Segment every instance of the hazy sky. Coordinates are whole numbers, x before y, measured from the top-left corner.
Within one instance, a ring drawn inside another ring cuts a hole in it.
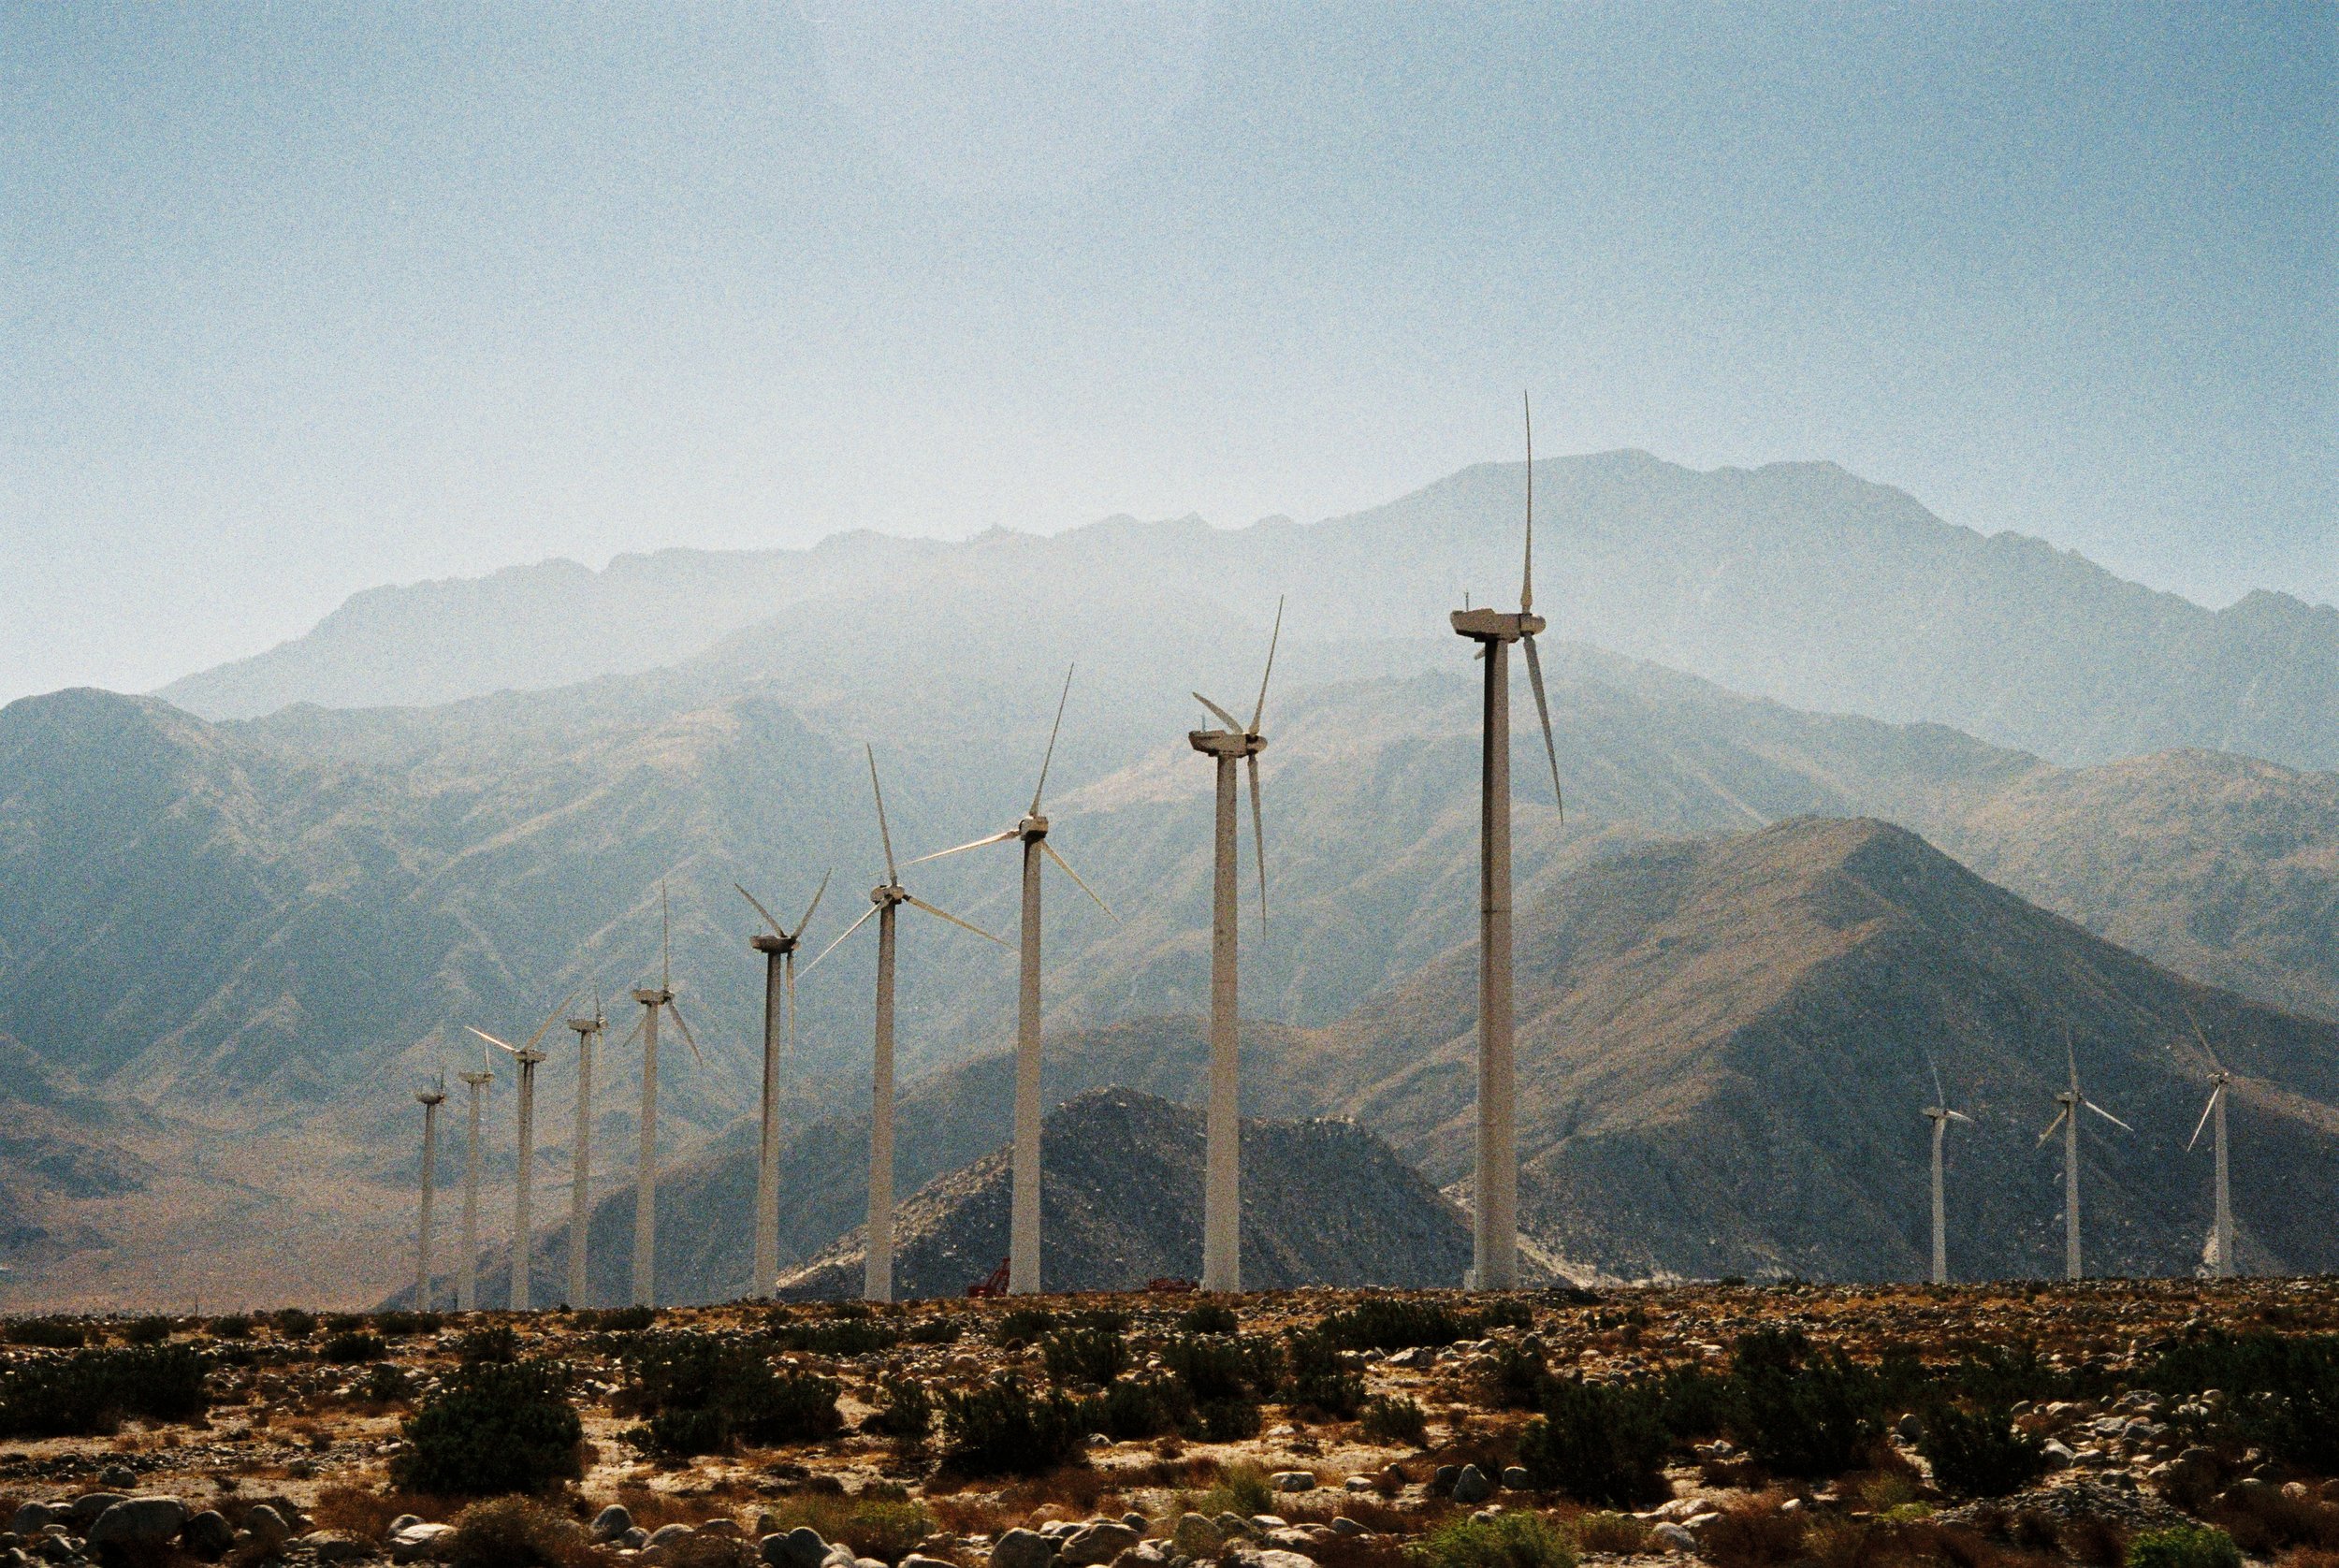
[[[139,689],[292,635],[359,587],[666,545],[802,543],[850,526],[954,536],[995,524],[1050,530],[1108,514],[1323,516],[1382,501],[1474,460],[1515,457],[1517,389],[1534,387],[1544,453],[1637,445],[1697,466],[1823,457],[1908,489],[1953,522],[2043,534],[2142,579],[2222,604],[2255,584],[2339,599],[2339,6],[1575,7],[975,5],[58,5],[0,0],[0,700],[72,682]]]

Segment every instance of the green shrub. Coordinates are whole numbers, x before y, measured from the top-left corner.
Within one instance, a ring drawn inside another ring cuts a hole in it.
[[[1213,1518],[1217,1514],[1231,1512],[1246,1517],[1270,1511],[1276,1498],[1268,1472],[1254,1461],[1238,1461],[1224,1468],[1213,1488],[1191,1502],[1192,1509]]]
[[[434,1313],[392,1310],[375,1313],[371,1319],[373,1329],[386,1339],[405,1338],[421,1333],[437,1331],[443,1325],[442,1317]],[[282,1332],[281,1315],[278,1325]]]
[[[2145,1368],[2141,1382],[2165,1395],[2188,1395],[2216,1387],[2229,1395],[2226,1418],[2243,1445],[2258,1445],[2283,1461],[2326,1474],[2339,1470],[2339,1335],[2291,1336],[2259,1331],[2241,1335],[2214,1332],[2168,1349]]]
[[[1628,1514],[1614,1512],[1591,1512],[1576,1518],[1573,1525],[1576,1541],[1580,1550],[1620,1556],[1641,1555],[1649,1550],[1651,1532],[1649,1524]]]
[[[1881,1397],[1876,1375],[1852,1365],[1838,1352],[1827,1357],[1815,1353],[1799,1330],[1759,1330],[1739,1340],[1731,1380],[1729,1427],[1755,1460],[1775,1473],[1804,1478],[1839,1474],[1864,1458],[1881,1433]]]
[[[2225,1532],[2210,1527],[2186,1524],[2142,1533],[2130,1542],[2127,1557],[2128,1568],[2241,1568],[2242,1558],[2234,1542]]]
[[[1997,1407],[1971,1414],[1945,1401],[1926,1413],[1916,1448],[1930,1465],[1936,1483],[1952,1492],[1969,1497],[1997,1498],[2023,1490],[2045,1472],[2047,1463],[2042,1443],[2013,1427],[2004,1410]]]
[[[407,1372],[393,1363],[385,1360],[374,1363],[356,1386],[356,1397],[372,1403],[385,1404],[409,1398],[413,1390],[412,1380]]]
[[[963,1335],[964,1324],[956,1316],[934,1316],[918,1321],[905,1330],[902,1337],[905,1342],[923,1345],[932,1345],[954,1343]]]
[[[2034,1342],[1964,1347],[1959,1359],[1935,1376],[1936,1383],[1982,1406],[2008,1406],[2018,1401],[2042,1401],[2076,1396],[2068,1374],[2043,1358]]]
[[[364,1315],[357,1314],[340,1313],[327,1314],[324,1321],[324,1327],[328,1333],[340,1334],[359,1332],[370,1327]]]
[[[1331,1343],[1340,1348],[1392,1350],[1419,1346],[1442,1346],[1466,1337],[1468,1325],[1453,1312],[1436,1302],[1397,1298],[1373,1298],[1325,1318],[1319,1327]]]
[[[1547,1374],[1547,1369],[1540,1354],[1512,1344],[1503,1344],[1495,1350],[1495,1367],[1489,1378],[1489,1394],[1497,1408],[1522,1409],[1533,1408],[1538,1400],[1540,1384]]]
[[[68,1318],[57,1317],[21,1319],[9,1325],[7,1337],[9,1343],[26,1346],[54,1349],[78,1350],[87,1344],[90,1336],[83,1326]]]
[[[1265,1398],[1273,1394],[1283,1382],[1283,1361],[1281,1350],[1271,1341],[1213,1336],[1176,1336],[1166,1342],[1160,1350],[1164,1365],[1176,1376],[1198,1404],[1231,1400]]]
[[[1344,1419],[1355,1416],[1366,1395],[1363,1378],[1342,1365],[1338,1350],[1319,1329],[1295,1330],[1286,1337],[1286,1401],[1299,1411],[1315,1413],[1324,1418]]]
[[[249,1340],[254,1330],[253,1318],[243,1314],[230,1314],[212,1319],[207,1326],[207,1333],[215,1340]]]
[[[370,1332],[343,1330],[330,1333],[317,1351],[321,1359],[337,1364],[354,1364],[381,1360],[387,1353],[387,1347],[380,1337]]]
[[[1257,1436],[1263,1427],[1263,1411],[1257,1402],[1243,1399],[1222,1399],[1198,1404],[1192,1423],[1193,1433],[1203,1441],[1223,1443],[1242,1441]]]
[[[1239,1316],[1232,1307],[1220,1302],[1203,1301],[1187,1310],[1175,1320],[1176,1331],[1189,1335],[1235,1335],[1239,1330]]]
[[[402,1425],[402,1435],[410,1446],[391,1462],[392,1481],[402,1489],[447,1495],[490,1495],[538,1491],[557,1481],[579,1479],[582,1424],[568,1396],[564,1369],[545,1360],[459,1365]]]
[[[459,1337],[457,1347],[458,1360],[465,1364],[507,1363],[520,1359],[520,1342],[515,1329],[504,1324],[490,1324],[469,1330]]]
[[[1684,1442],[1713,1437],[1722,1431],[1730,1416],[1732,1386],[1728,1378],[1688,1366],[1674,1366],[1659,1375],[1656,1385],[1663,1422],[1675,1440]]]
[[[1533,1325],[1533,1310],[1526,1301],[1511,1298],[1500,1298],[1484,1303],[1475,1314],[1476,1332],[1481,1335],[1495,1328],[1531,1328]]]
[[[1086,1432],[1082,1403],[1060,1393],[1035,1395],[1020,1379],[1009,1374],[971,1392],[945,1392],[940,1414],[945,1436],[944,1465],[964,1475],[1038,1474],[1063,1465],[1081,1454]]]
[[[1518,1459],[1537,1487],[1557,1489],[1584,1503],[1617,1507],[1636,1507],[1669,1495],[1661,1468],[1671,1445],[1654,1391],[1646,1384],[1592,1384],[1573,1378],[1546,1378],[1541,1392],[1542,1415],[1529,1422],[1519,1440]]]
[[[527,1498],[502,1497],[472,1504],[457,1518],[455,1532],[445,1541],[446,1561],[452,1568],[566,1568],[587,1558],[588,1544],[581,1526],[552,1507]]]
[[[169,1318],[159,1316],[146,1316],[132,1320],[123,1329],[123,1339],[132,1345],[152,1345],[167,1342],[171,1336],[173,1326]]]
[[[190,1346],[160,1345],[78,1351],[65,1357],[11,1369],[0,1380],[0,1438],[108,1434],[130,1416],[164,1421],[187,1420],[206,1409],[203,1357]]]
[[[316,1317],[307,1311],[297,1308],[283,1308],[272,1314],[271,1322],[276,1331],[281,1337],[288,1339],[304,1339],[314,1333],[318,1326]]]
[[[1117,1378],[1087,1402],[1087,1420],[1092,1430],[1104,1432],[1119,1441],[1137,1441],[1180,1430],[1195,1419],[1194,1405],[1184,1386],[1171,1377]]]
[[[774,1322],[768,1332],[778,1348],[831,1357],[845,1357],[892,1349],[905,1337],[897,1328],[871,1317],[833,1317],[822,1320]]]
[[[693,1334],[676,1333],[645,1337],[628,1351],[635,1380],[632,1391],[635,1406],[653,1417],[646,1428],[635,1432],[636,1441],[652,1451],[676,1457],[721,1451],[741,1440],[767,1445],[813,1440],[840,1431],[843,1420],[836,1408],[838,1385],[831,1379],[776,1366],[757,1346]]]
[[[580,1327],[607,1333],[632,1333],[646,1331],[655,1325],[657,1318],[656,1310],[641,1304],[593,1311],[580,1311],[576,1315]]]
[[[1002,1345],[1016,1342],[1032,1343],[1057,1328],[1056,1314],[1045,1308],[1022,1306],[1006,1312],[992,1328],[992,1337],[995,1343]]]
[[[1360,1410],[1361,1431],[1367,1441],[1379,1445],[1419,1446],[1426,1437],[1426,1413],[1416,1400],[1402,1396],[1375,1396],[1366,1401]]]
[[[1129,1357],[1126,1343],[1118,1331],[1102,1328],[1075,1327],[1059,1329],[1041,1338],[1039,1344],[1050,1377],[1059,1383],[1107,1386],[1126,1368]]]
[[[901,1442],[913,1445],[923,1443],[931,1431],[935,1416],[935,1405],[923,1384],[916,1379],[889,1376],[880,1381],[879,1404],[865,1424],[871,1430]]]
[[[1566,1536],[1535,1513],[1507,1512],[1484,1519],[1467,1517],[1448,1520],[1406,1547],[1407,1558],[1421,1568],[1576,1568],[1576,1550]]]

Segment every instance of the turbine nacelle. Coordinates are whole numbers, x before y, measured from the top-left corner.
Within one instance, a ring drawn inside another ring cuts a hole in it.
[[[1189,744],[1198,751],[1216,757],[1242,759],[1257,755],[1268,746],[1265,735],[1236,730],[1209,730],[1188,732]]]
[[[1450,612],[1449,620],[1456,633],[1481,643],[1511,643],[1541,633],[1548,628],[1546,618],[1526,611],[1511,612],[1481,607]]]
[[[1025,842],[1035,842],[1044,840],[1050,830],[1050,819],[1035,810],[1020,820],[1015,830],[1015,836]]]

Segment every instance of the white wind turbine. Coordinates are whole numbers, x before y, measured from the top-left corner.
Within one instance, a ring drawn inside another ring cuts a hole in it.
[[[1041,856],[1051,859],[1110,916],[1113,912],[1048,841],[1050,820],[1039,809],[1072,675],[1068,670],[1029,809],[1015,825],[985,837],[911,861],[912,865],[1020,838],[1023,849],[1020,965],[1011,1181],[1009,1291],[1016,1295],[1040,1291],[1041,998],[1040,994]]]
[[[477,1198],[480,1164],[480,1130],[484,1094],[494,1075],[484,1067],[478,1070],[458,1072],[458,1079],[471,1088],[467,1105],[467,1137],[465,1183],[461,1219],[461,1247],[457,1278],[457,1311],[470,1313],[475,1305]]]
[[[644,1009],[634,1031],[643,1041],[642,1090],[637,1171],[637,1198],[632,1274],[633,1303],[644,1306],[655,1305],[654,1245],[655,1241],[657,1063],[661,1010],[671,1014],[696,1060],[705,1065],[692,1034],[676,1005],[671,980],[670,919],[666,884],[661,880],[661,982],[655,987],[637,987],[630,995]]]
[[[2212,1270],[2215,1277],[2225,1278],[2233,1275],[2233,1233],[2228,1154],[2226,1104],[2232,1076],[2224,1068],[2199,1026],[2188,1015],[2193,1030],[2212,1066],[2210,1096],[2186,1149],[2188,1153],[2198,1144],[2204,1126],[2214,1122],[2214,1212],[2212,1240],[2213,1252]]]
[[[592,1015],[568,1019],[565,1025],[578,1036],[577,1083],[572,1158],[571,1204],[568,1259],[568,1305],[583,1307],[588,1299],[588,1233],[589,1218],[591,1093],[594,1043],[605,1034],[606,1023],[597,983]]]
[[[437,1111],[446,1097],[443,1071],[431,1088],[416,1091],[415,1097],[424,1109],[424,1131],[421,1179],[416,1297],[417,1311],[428,1313],[432,1310],[432,1252],[433,1231],[432,1208],[435,1176]]]
[[[2081,1091],[2068,1031],[2066,1038],[2070,1087],[2053,1096],[2059,1109],[2056,1116],[2038,1140],[2041,1147],[2059,1126],[2065,1131],[2065,1173],[2066,1265],[2068,1280],[2083,1279],[2079,1200],[2079,1111],[2085,1108],[2127,1131],[2135,1130],[2128,1125],[2085,1097]]]
[[[888,879],[869,892],[872,907],[828,945],[806,968],[806,974],[875,916],[879,922],[875,1010],[871,1152],[864,1270],[864,1298],[874,1302],[890,1302],[893,1289],[894,1004],[897,911],[905,903],[1004,946],[1002,939],[905,891],[898,878],[872,747],[865,747],[886,864]]]
[[[1528,411],[1526,539],[1519,610],[1515,613],[1467,607],[1449,616],[1455,633],[1479,644],[1485,664],[1482,716],[1481,934],[1479,1007],[1478,1113],[1472,1285],[1480,1289],[1510,1289],[1518,1284],[1517,1181],[1518,1171],[1513,973],[1508,646],[1521,642],[1547,746],[1557,804],[1561,798],[1556,750],[1534,636],[1548,624],[1532,612],[1533,515],[1532,412]]]
[[[1931,1282],[1937,1285],[1947,1284],[1943,1144],[1948,1124],[1953,1120],[1974,1125],[1972,1118],[1948,1107],[1938,1067],[1927,1058],[1936,1092],[1934,1104],[1925,1108],[1923,1113],[1931,1124]]]
[[[1222,723],[1223,729],[1188,732],[1189,745],[1215,762],[1214,848],[1212,943],[1210,1059],[1205,1133],[1205,1182],[1201,1289],[1214,1292],[1240,1291],[1239,986],[1237,762],[1248,766],[1262,929],[1266,919],[1266,879],[1257,754],[1269,744],[1261,730],[1264,703],[1280,633],[1283,601],[1280,597],[1271,644],[1252,721],[1246,726],[1198,691],[1194,697]]]
[[[531,1310],[533,1107],[535,1067],[546,1059],[546,1053],[536,1048],[563,1013],[574,994],[556,1008],[524,1046],[515,1047],[495,1036],[472,1026],[465,1026],[491,1048],[504,1050],[517,1066],[517,1183],[516,1187],[509,1304],[513,1311]]]
[[[793,929],[783,927],[769,910],[739,883],[734,886],[771,928],[749,938],[750,948],[766,955],[759,1146],[751,1296],[766,1296],[774,1290],[777,1269],[778,1233],[778,1136],[777,1124],[779,1062],[783,1047],[792,1056],[795,1027],[796,951],[831,878],[825,874],[809,905]]]

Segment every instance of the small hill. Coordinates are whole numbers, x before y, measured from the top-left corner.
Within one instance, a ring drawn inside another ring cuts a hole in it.
[[[1244,1284],[1256,1289],[1306,1285],[1439,1286],[1457,1284],[1472,1255],[1469,1224],[1426,1180],[1363,1127],[1337,1119],[1244,1122],[1242,1140],[1245,1180],[1242,1240]],[[1045,1121],[1042,1149],[1043,1279],[1050,1290],[1126,1290],[1156,1278],[1196,1276],[1201,1249],[1203,1128],[1200,1111],[1128,1089],[1109,1087],[1062,1105]],[[896,1294],[908,1299],[954,1295],[987,1274],[1007,1253],[1010,1181],[1007,1151],[1002,1149],[919,1188],[896,1215]],[[864,1235],[859,1227],[782,1281],[782,1294],[795,1299],[858,1296],[863,1282]]]

